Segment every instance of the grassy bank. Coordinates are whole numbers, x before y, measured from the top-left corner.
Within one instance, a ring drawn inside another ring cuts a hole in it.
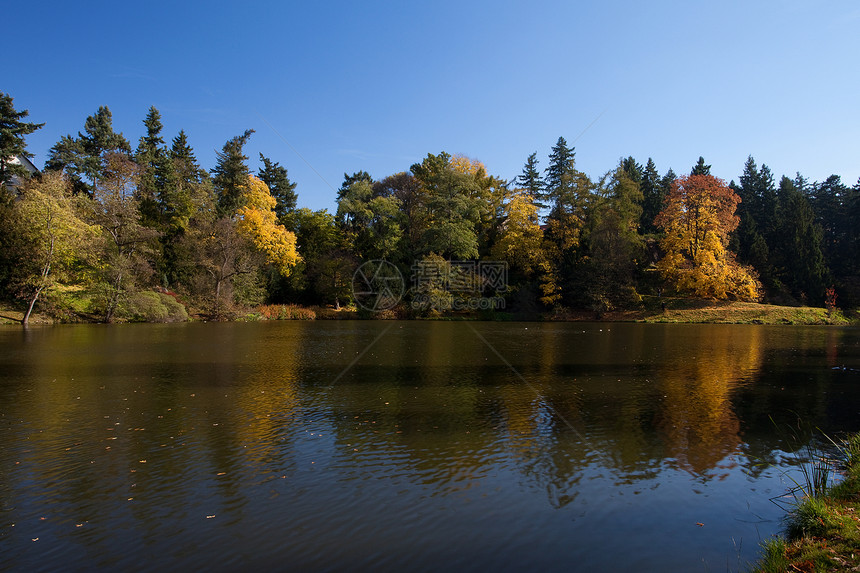
[[[818,488],[814,482],[821,476],[820,471],[829,471],[814,463],[808,467],[806,482],[796,504],[789,511],[786,521],[785,537],[771,538],[762,544],[762,557],[753,570],[757,572],[770,573],[783,572],[860,571],[860,434],[853,436],[839,448],[839,459],[834,461],[845,478],[835,486]]]
[[[598,313],[586,311],[569,311],[556,313],[548,317],[548,320],[598,320],[620,322],[676,323],[774,324],[821,325],[846,325],[852,323],[838,310],[831,313],[824,308],[808,307],[794,307],[744,302],[712,301],[689,299],[667,299],[662,302],[651,301],[644,309],[613,311]]]
[[[811,325],[834,324],[848,324],[849,322],[840,311],[829,312],[825,308],[810,307],[793,307],[743,302],[682,301],[668,304],[665,313],[661,310],[645,314],[642,319],[646,322],[719,323],[754,324],[802,324]]]
[[[848,318],[840,311],[828,312],[825,308],[809,307],[793,307],[754,303],[667,298],[647,302],[642,309],[609,311],[603,312],[563,310],[550,313],[522,315],[503,312],[475,313],[445,313],[427,318],[441,320],[516,320],[681,323],[775,324],[816,325],[845,325],[859,322],[856,317]],[[409,318],[408,310],[399,307],[378,313],[348,307],[336,308],[319,306],[307,307],[291,305],[267,305],[242,311],[238,309],[233,313],[233,320],[302,320],[325,319],[386,319]],[[75,322],[97,322],[99,317],[83,312],[87,300],[79,297],[71,299],[77,304],[65,304],[62,311],[34,313],[31,317],[31,324],[45,324]],[[169,317],[176,315],[176,319],[164,320],[162,315],[150,310],[146,312],[138,312],[121,321],[151,322],[182,321],[184,312],[172,313]],[[0,304],[0,324],[20,323],[24,311],[11,304]],[[214,320],[212,316],[196,314],[190,309],[191,320]],[[161,308],[154,301],[151,308]]]

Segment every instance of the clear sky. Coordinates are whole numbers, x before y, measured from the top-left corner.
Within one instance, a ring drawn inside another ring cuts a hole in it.
[[[704,2],[632,1],[572,2],[553,1],[311,2],[33,2],[4,8],[4,60],[0,89],[12,95],[17,110],[29,109],[30,120],[47,124],[26,140],[38,167],[43,165],[49,149],[63,134],[76,134],[101,104],[111,108],[115,126],[136,146],[147,109],[154,104],[162,114],[167,141],[184,128],[204,168],[211,169],[223,142],[251,127],[257,131],[245,149],[255,172],[260,152],[287,167],[302,206],[332,209],[344,172],[367,170],[375,179],[405,170],[431,152],[461,153],[482,160],[490,173],[508,179],[519,174],[528,155],[537,151],[541,169],[559,135],[576,146],[577,167],[595,178],[614,167],[622,156],[631,155],[643,164],[652,156],[661,175],[670,168],[686,174],[701,154],[718,177],[737,180],[748,155],[770,166],[776,177],[800,173],[815,181],[838,173],[851,186],[860,178],[860,13],[858,2],[781,0]]]

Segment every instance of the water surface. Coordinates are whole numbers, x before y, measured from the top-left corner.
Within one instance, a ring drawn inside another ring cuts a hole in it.
[[[799,421],[831,433],[860,430],[860,335],[850,328],[702,325],[398,322],[273,322],[244,324],[92,325],[0,330],[0,569],[5,570],[321,570],[637,570],[688,571],[741,570],[756,557],[759,540],[778,531],[783,511],[769,499],[787,491],[794,462],[788,433],[776,428]]]

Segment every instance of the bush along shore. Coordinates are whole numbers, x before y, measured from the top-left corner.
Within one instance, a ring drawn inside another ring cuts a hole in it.
[[[791,493],[791,500],[786,518],[784,536],[770,538],[762,543],[762,556],[753,571],[766,573],[785,572],[860,571],[860,434],[855,434],[840,443],[831,442],[833,454],[825,456],[823,448],[808,447],[809,460],[801,468],[801,478]],[[835,481],[831,479],[835,474],[842,478]]]
[[[557,309],[547,312],[500,309],[487,311],[438,311],[414,308],[403,302],[389,309],[373,311],[354,304],[339,306],[308,306],[292,304],[271,304],[254,307],[235,306],[214,312],[185,305],[183,298],[170,291],[141,291],[127,304],[121,305],[113,318],[113,322],[153,322],[303,320],[382,320],[405,319],[517,321],[548,321],[552,322],[583,321],[673,323],[775,324],[812,325],[846,325],[859,323],[857,313],[843,313],[838,309],[798,306],[784,306],[734,301],[714,301],[695,299],[667,298],[645,302],[637,308],[607,311]],[[95,323],[104,322],[102,313],[88,311],[90,303],[83,294],[65,297],[63,305],[52,304],[44,305],[30,317],[30,324]],[[0,304],[0,324],[21,324],[25,311],[13,303]]]

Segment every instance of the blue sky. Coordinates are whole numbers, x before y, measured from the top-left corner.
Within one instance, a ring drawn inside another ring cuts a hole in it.
[[[104,104],[112,110],[115,128],[136,145],[148,107],[154,104],[162,114],[167,140],[184,128],[203,166],[210,169],[223,142],[251,127],[256,130],[245,150],[255,171],[260,152],[287,167],[302,206],[332,209],[344,173],[365,169],[377,179],[406,169],[430,152],[460,153],[482,160],[492,174],[508,179],[518,175],[528,155],[536,151],[544,169],[548,152],[560,135],[575,144],[577,167],[596,179],[630,154],[642,163],[652,156],[662,176],[669,168],[685,174],[702,154],[716,176],[736,180],[749,154],[779,175],[800,173],[815,181],[836,173],[852,186],[860,176],[860,6],[853,1],[665,2],[516,2],[452,2],[135,2],[20,2],[13,13],[19,25],[4,28],[7,55],[0,87],[45,127],[27,138],[37,166],[43,165],[50,147],[63,135],[82,131],[85,118]]]

